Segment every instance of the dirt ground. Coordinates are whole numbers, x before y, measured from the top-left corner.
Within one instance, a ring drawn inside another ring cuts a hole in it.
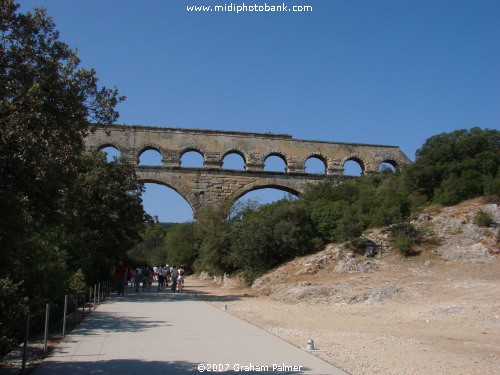
[[[321,253],[295,260],[266,275],[249,288],[230,278],[215,280],[203,275],[188,278],[185,288],[210,297],[211,303],[220,308],[227,304],[227,312],[243,319],[299,347],[305,348],[309,339],[314,340],[314,354],[352,374],[500,374],[500,265],[498,261],[498,228],[486,231],[473,225],[469,210],[435,213],[421,220],[440,227],[432,233],[438,245],[425,248],[419,256],[405,258],[388,246],[374,259],[348,253],[342,246],[332,246]],[[498,207],[494,206],[494,212],[498,216]],[[477,211],[478,207],[475,203],[472,208]],[[377,236],[384,236],[382,231]]]
[[[352,374],[500,374],[500,224],[500,210],[497,204],[487,204],[480,200],[473,200],[452,208],[432,208],[415,219],[413,224],[425,233],[422,244],[417,246],[420,255],[405,258],[393,247],[386,229],[374,230],[363,234],[377,246],[375,257],[357,253],[347,244],[330,244],[324,251],[296,259],[268,273],[256,281],[251,288],[246,287],[236,278],[212,278],[205,275],[189,276],[186,280],[186,292],[197,295],[220,309],[226,304],[227,312],[243,319],[301,348],[306,348],[308,339],[313,339],[316,350],[311,353]],[[489,212],[493,218],[493,224],[488,228],[476,226],[475,217],[480,211]]]

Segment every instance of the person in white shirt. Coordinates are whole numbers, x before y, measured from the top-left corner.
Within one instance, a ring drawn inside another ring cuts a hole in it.
[[[158,269],[157,267],[158,279],[158,291],[163,291],[164,289],[164,285],[165,273],[166,273],[164,268],[161,265]]]

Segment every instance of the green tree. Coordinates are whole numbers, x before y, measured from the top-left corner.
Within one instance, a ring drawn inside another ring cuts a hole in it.
[[[17,335],[15,335],[15,330],[21,330],[25,323],[22,318],[27,315],[29,301],[27,297],[19,297],[23,295],[22,281],[14,282],[8,277],[0,278],[0,345],[1,353],[5,353],[11,348],[15,347],[19,344]]]
[[[491,188],[498,185],[498,174],[500,162],[500,131],[492,129],[481,129],[476,127],[469,130],[463,129],[430,137],[416,153],[416,163],[405,168],[405,177],[409,190],[418,192],[428,199],[437,203],[452,204],[487,193],[499,194],[498,190]]]
[[[340,231],[339,224],[340,226],[340,220],[349,213],[352,215],[348,203],[342,200],[331,201],[323,198],[312,201],[308,206],[311,218],[319,235],[327,242],[338,241],[340,237],[344,237]]]
[[[75,52],[59,40],[59,35],[52,20],[41,10],[25,14],[17,13],[18,4],[8,0],[0,0],[0,176],[0,207],[12,216],[1,215],[0,224],[0,244],[4,257],[0,267],[0,276],[10,272],[23,251],[29,251],[29,239],[32,231],[40,231],[41,227],[61,220],[60,199],[67,194],[76,172],[77,161],[84,148],[83,138],[89,130],[91,122],[102,124],[114,122],[118,115],[113,107],[121,100],[115,89],[100,89],[97,85],[97,78],[94,71],[78,68],[79,60]]]
[[[156,222],[149,224],[141,233],[140,240],[135,244],[133,248],[128,251],[128,255],[132,262],[137,265],[141,265],[147,264],[151,266],[165,264],[167,256],[164,247],[164,243],[165,237],[168,231],[160,224]]]
[[[242,272],[247,282],[251,283],[254,279],[272,268],[296,256],[303,255],[318,249],[318,240],[316,242],[314,226],[304,205],[299,202],[291,202],[287,200],[282,200],[271,204],[265,205],[253,211],[247,210],[240,220],[235,220],[232,225],[230,238],[231,248],[230,261],[235,269]]]
[[[361,235],[362,231],[369,227],[386,225],[399,222],[408,218],[411,212],[412,202],[399,174],[388,171],[350,179],[339,185],[334,185],[326,183],[310,187],[304,196],[304,201],[308,209],[319,235],[326,241],[339,241],[351,240]]]
[[[360,214],[353,210],[349,211],[344,211],[343,215],[339,220],[337,224],[336,234],[335,238],[337,242],[340,242],[354,239],[360,236],[365,228]]]
[[[81,156],[75,180],[62,206],[65,217],[64,232],[70,240],[66,249],[69,256],[68,265],[75,270],[81,268],[89,282],[96,282],[110,276],[110,271],[117,262],[126,258],[127,251],[131,249],[137,242],[146,222],[150,222],[151,218],[144,212],[141,196],[144,190],[143,184],[137,180],[132,166],[119,159],[112,162],[107,162],[104,153],[96,152]]]
[[[182,265],[185,271],[190,274],[194,269],[194,264],[198,256],[198,250],[197,246],[199,242],[196,237],[197,235],[197,224],[194,222],[189,222],[180,224],[170,230],[166,235],[163,246],[164,252],[167,254],[165,258],[170,266],[174,265],[178,266]]]
[[[199,241],[196,245],[198,256],[194,265],[196,271],[206,271],[214,275],[220,275],[234,271],[229,258],[230,248],[230,232],[231,224],[227,217],[227,212],[224,206],[211,206],[197,217],[196,225],[195,238]]]
[[[71,272],[69,265],[76,263],[75,248],[68,245],[76,241],[77,233],[68,229],[68,223],[76,222],[66,210],[72,197],[76,202],[78,196],[74,195],[74,184],[82,166],[81,156],[84,151],[84,136],[92,129],[91,124],[109,124],[115,122],[118,116],[114,106],[121,100],[116,89],[99,88],[95,71],[82,69],[77,54],[60,40],[53,22],[43,9],[24,14],[18,12],[18,5],[10,0],[0,0],[0,211],[0,247],[2,254],[0,272],[1,296],[12,296],[12,291],[4,288],[14,288],[18,304],[9,308],[13,311],[34,311],[63,291],[66,280],[79,268],[75,266]],[[0,335],[2,339],[0,352],[4,353],[22,331],[22,319],[17,315],[4,315],[0,316]],[[98,237],[103,233],[97,230],[94,237]]]
[[[382,174],[375,176],[369,176],[375,187],[373,194],[370,198],[370,208],[368,214],[369,220],[366,224],[371,227],[379,227],[401,222],[405,220],[410,216],[412,208],[412,203],[410,196],[403,183],[400,175],[396,174]]]

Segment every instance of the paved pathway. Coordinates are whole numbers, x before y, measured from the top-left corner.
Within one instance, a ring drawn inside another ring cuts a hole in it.
[[[179,294],[152,291],[148,293],[129,293],[122,297],[115,296],[109,299],[84,320],[81,325],[63,340],[48,358],[34,371],[33,375],[82,374],[181,374],[212,373],[216,370],[220,373],[265,374],[347,374],[306,351],[296,347],[265,331],[229,314],[229,312],[218,308],[189,293]]]

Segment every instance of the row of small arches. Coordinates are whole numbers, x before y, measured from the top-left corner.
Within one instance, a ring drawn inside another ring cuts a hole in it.
[[[204,159],[202,154],[196,151],[188,151],[181,156],[180,163],[180,167],[191,168],[189,167],[199,168],[203,168],[204,164]],[[222,162],[222,169],[231,170],[245,170],[245,161],[240,154],[233,152],[226,155]],[[140,154],[138,164],[146,166],[157,166],[162,165],[162,157],[161,153],[153,149],[149,149]],[[264,161],[264,171],[275,172],[286,172],[286,163],[282,158],[276,155],[270,155]],[[306,160],[305,167],[305,173],[318,174],[326,174],[326,165],[322,159],[312,156]],[[364,167],[357,159],[348,159],[344,164],[344,175],[362,175]],[[115,147],[106,147],[100,150],[106,153],[109,161],[114,159],[120,157],[120,152]],[[388,169],[395,171],[395,164],[388,162],[384,162],[379,165],[379,170]]]

